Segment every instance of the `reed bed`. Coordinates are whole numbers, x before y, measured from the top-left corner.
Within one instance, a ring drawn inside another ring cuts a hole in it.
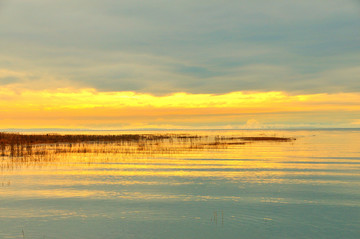
[[[240,147],[250,142],[257,141],[289,142],[296,139],[283,137],[240,137],[210,136],[183,134],[131,134],[109,135],[71,135],[49,134],[32,134],[6,133],[0,133],[0,155],[3,159],[8,158],[21,162],[29,161],[33,162],[42,161],[48,161],[57,158],[58,154],[63,156],[85,154],[95,156],[101,154],[110,154],[125,157],[149,157],[161,155],[173,155],[198,151],[223,149],[229,147]]]
[[[196,139],[201,138],[206,136],[191,135],[181,134],[132,134],[110,135],[87,135],[83,134],[77,135],[71,135],[49,134],[30,134],[8,133],[0,133],[0,144],[4,145],[9,144],[25,144],[29,145],[38,144],[68,143],[91,142],[111,142],[118,141],[125,142],[130,141],[153,140],[176,139],[183,140],[192,139]]]
[[[296,140],[296,138],[284,137],[268,136],[264,136],[246,137],[232,137],[220,136],[216,136],[216,138],[215,138],[217,141],[222,140],[236,140],[253,141],[266,141],[289,142],[295,140]]]
[[[35,134],[31,135],[15,133],[0,133],[0,156],[21,157],[27,155],[39,155],[46,154],[46,150],[54,151],[52,146],[55,146],[55,153],[76,152],[83,152],[84,153],[89,152],[85,145],[86,144],[94,145],[95,144],[101,144],[103,145],[112,143],[116,143],[119,145],[127,146],[130,144],[137,144],[140,148],[144,145],[150,143],[158,143],[166,140],[167,141],[171,142],[175,140],[179,142],[184,141],[189,141],[198,140],[206,136],[178,134],[133,134],[111,135],[71,135],[49,134]],[[80,149],[79,145],[84,146]],[[52,149],[48,149],[50,145]],[[39,150],[39,148],[43,149],[45,150]]]

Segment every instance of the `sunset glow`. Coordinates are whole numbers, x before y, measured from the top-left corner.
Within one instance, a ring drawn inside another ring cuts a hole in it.
[[[0,0],[0,130],[33,129],[107,129],[111,130],[134,129],[223,129],[324,128],[358,128],[360,119],[360,85],[359,4],[355,1],[332,0],[327,5],[322,1],[304,1],[286,4],[282,1],[254,1],[202,2],[180,1],[175,4],[152,0],[144,4],[126,0],[122,1],[105,0],[101,3],[78,0],[73,3],[56,0],[52,1]]]
[[[285,122],[297,114],[298,121],[309,122],[326,122],[325,118],[336,112],[341,112],[339,119],[346,123],[357,125],[360,109],[360,93],[352,93],[292,95],[285,92],[234,92],[223,94],[202,94],[176,93],[168,95],[155,95],[132,92],[100,92],[94,89],[83,89],[75,90],[69,89],[47,90],[24,90],[19,92],[11,89],[2,89],[1,93],[0,106],[2,110],[2,116],[0,123],[3,127],[22,127],[26,128],[47,127],[75,128],[84,127],[114,129],[121,127],[128,128],[147,128],[151,127],[160,128],[206,128],[207,124],[209,128],[242,128],[253,127],[257,128],[278,127],[275,123],[280,121]],[[291,126],[305,126],[298,123],[293,125],[287,122]],[[27,121],[22,120],[27,117]]]
[[[119,0],[0,0],[0,238],[156,239],[239,239],[301,239],[306,238],[359,239],[360,225],[360,55],[360,0],[306,0],[296,1],[274,0],[179,1],[149,0],[143,1]]]

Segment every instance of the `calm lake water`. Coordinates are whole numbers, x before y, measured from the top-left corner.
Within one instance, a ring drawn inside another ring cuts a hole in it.
[[[297,137],[293,142],[254,142],[211,146],[198,142],[183,141],[161,142],[150,145],[96,145],[88,147],[127,148],[116,152],[109,150],[58,154],[50,159],[23,161],[0,156],[0,238],[131,238],[195,238],[338,238],[360,238],[360,131],[353,130],[335,131],[199,131],[187,133],[214,136],[272,136]]]

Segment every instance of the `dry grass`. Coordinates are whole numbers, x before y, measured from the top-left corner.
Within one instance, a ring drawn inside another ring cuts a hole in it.
[[[285,142],[289,142],[295,140],[296,140],[296,138],[282,137],[269,136],[265,136],[245,137],[233,137],[217,136],[216,140],[236,140],[253,141],[270,141]]]
[[[185,134],[132,134],[110,135],[71,135],[49,134],[32,134],[6,133],[0,133],[0,156],[14,159],[22,161],[47,161],[53,159],[57,155],[82,154],[115,154],[125,156],[135,156],[139,157],[144,156],[148,157],[152,155],[171,155],[211,149],[211,150],[222,149],[229,147],[240,147],[249,142],[258,141],[288,142],[296,139],[283,137],[244,137],[204,136]]]

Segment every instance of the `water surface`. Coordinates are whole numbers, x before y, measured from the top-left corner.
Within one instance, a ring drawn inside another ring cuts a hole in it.
[[[114,145],[92,145],[93,151],[58,154],[50,159],[24,160],[0,156],[0,238],[276,238],[360,238],[360,131],[352,130],[338,131],[199,131],[186,133],[214,136],[272,136],[297,137],[293,142],[251,142],[244,144],[235,144],[210,146],[194,141],[159,142],[155,144],[133,145],[122,146]],[[123,148],[114,152],[106,149],[114,149]]]

